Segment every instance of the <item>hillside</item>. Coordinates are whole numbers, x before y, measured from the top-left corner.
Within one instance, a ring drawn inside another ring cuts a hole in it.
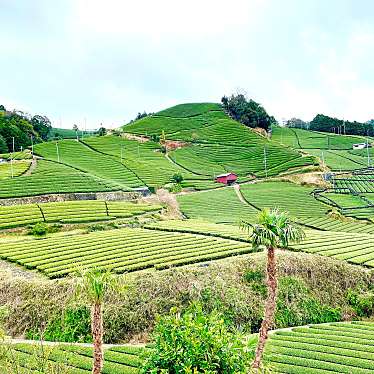
[[[276,142],[270,141],[242,124],[229,118],[218,104],[184,104],[176,106],[139,120],[123,127],[124,132],[146,136],[165,136],[165,140],[171,140],[187,142],[184,146],[170,153],[170,158],[178,165],[194,173],[213,177],[218,174],[228,172],[235,172],[241,177],[275,175],[290,169],[317,164],[313,157],[304,157],[298,152],[282,146]]]
[[[254,245],[253,234],[260,210],[274,208],[288,213],[291,222],[303,231],[304,236],[300,243],[289,243],[284,250],[277,249],[279,294],[274,329],[266,346],[265,361],[277,372],[318,374],[327,372],[370,373],[374,364],[361,353],[370,349],[373,311],[372,279],[374,266],[374,169],[369,167],[373,149],[353,150],[353,144],[366,141],[362,137],[336,135],[291,128],[274,128],[271,138],[232,119],[216,103],[194,103],[174,106],[125,125],[115,135],[74,137],[69,129],[64,133],[65,138],[41,142],[21,152],[3,154],[0,166],[0,321],[2,305],[9,311],[2,319],[8,334],[37,340],[41,337],[40,326],[45,326],[46,338],[53,341],[90,342],[90,312],[84,299],[71,303],[78,273],[97,268],[109,270],[119,283],[124,282],[126,291],[112,291],[105,299],[104,317],[105,341],[111,343],[134,341],[147,342],[159,315],[164,316],[174,307],[186,310],[191,303],[199,302],[206,313],[215,310],[221,312],[230,330],[240,330],[248,337],[259,330],[266,296],[265,248]],[[120,345],[106,350],[104,373],[138,373],[150,348]],[[55,346],[44,360],[53,369],[56,365],[69,373],[86,373],[90,371],[92,347]],[[11,358],[20,365],[18,372],[40,372],[36,366],[43,354],[28,343],[13,345]],[[217,174],[236,173],[238,178],[233,186],[216,182]],[[4,361],[0,351],[0,370]],[[248,224],[247,230],[242,229],[243,222]]]

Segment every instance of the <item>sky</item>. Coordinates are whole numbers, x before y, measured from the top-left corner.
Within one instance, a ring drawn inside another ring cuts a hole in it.
[[[374,117],[374,0],[152,0],[0,0],[0,104],[30,113],[47,115],[55,127],[71,128],[75,123],[81,128],[98,128],[101,122],[107,128],[118,127],[136,116],[137,112],[153,112],[184,102],[219,102],[222,96],[244,91],[249,97],[261,103],[269,113],[279,120],[295,117],[310,120],[318,113],[351,120],[366,121]]]

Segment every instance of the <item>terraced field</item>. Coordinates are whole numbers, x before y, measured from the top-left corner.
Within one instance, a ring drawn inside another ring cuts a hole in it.
[[[187,218],[198,219],[202,219],[209,222],[238,224],[243,219],[251,221],[255,220],[258,210],[243,203],[239,200],[233,188],[230,187],[207,192],[198,192],[190,194],[180,195],[177,198],[181,210]]]
[[[338,323],[317,325],[313,325],[309,327],[292,328],[291,330],[280,330],[271,335],[270,341],[265,353],[267,360],[278,372],[294,374],[307,373],[317,374],[321,373],[346,373],[353,374],[366,373],[368,374],[374,372],[374,351],[373,347],[374,333],[374,323],[366,322],[353,322],[351,323]]]
[[[293,151],[287,151],[271,143],[261,147],[256,144],[249,147],[237,146],[217,145],[213,144],[209,145],[197,145],[181,148],[171,153],[171,158],[181,166],[198,174],[212,176],[227,172],[234,172],[240,176],[252,174],[261,177],[265,176],[266,172],[264,169],[266,164],[268,176],[278,174],[294,167],[301,167],[314,164],[314,159],[310,156],[302,157],[297,153]]]
[[[374,267],[374,234],[358,233],[352,233],[328,231],[307,231],[307,236],[301,243],[292,245],[292,248],[302,251],[332,257],[341,260],[347,261],[351,263]]]
[[[306,149],[342,150],[352,150],[353,144],[366,142],[366,138],[358,136],[344,135],[339,135],[328,133],[304,130],[304,129],[293,128],[273,127],[272,139],[277,141],[293,148]]]
[[[17,177],[23,174],[29,169],[30,165],[30,161],[22,160],[14,160],[12,163],[10,162],[0,164],[0,179],[15,177]]]
[[[16,262],[30,269],[37,269],[51,278],[60,277],[81,269],[97,266],[104,268],[109,268],[118,273],[140,270],[150,268],[162,269],[170,267],[204,261],[251,252],[252,248],[249,244],[215,237],[141,229],[119,229],[109,231],[78,235],[64,238],[50,238],[0,244],[0,257],[7,260]]]
[[[312,156],[303,157],[296,151],[284,147],[261,136],[240,123],[233,120],[227,116],[217,104],[183,104],[158,113],[127,125],[123,126],[125,132],[141,135],[161,135],[163,131],[167,139],[190,142],[194,145],[176,150],[170,154],[172,160],[185,169],[197,174],[211,177],[227,171],[232,171],[241,176],[255,174],[260,177],[267,176],[263,169],[266,162],[269,175],[276,175],[291,168],[317,164]],[[186,115],[191,109],[191,116]]]
[[[159,144],[151,141],[141,142],[126,139],[116,136],[107,136],[103,137],[90,137],[83,142],[99,152],[114,156],[119,161],[123,163],[128,169],[132,171],[148,186],[159,187],[171,182],[173,175],[178,174],[182,174],[184,179],[183,186],[188,187],[193,187],[197,189],[214,188],[215,184],[211,177],[195,174],[169,161],[162,152]]]
[[[177,232],[193,233],[211,236],[216,236],[224,238],[237,240],[242,241],[250,241],[248,233],[242,230],[237,226],[226,224],[218,224],[196,219],[190,219],[188,220],[171,220],[155,222],[150,224],[146,224],[144,228],[159,230]]]
[[[74,140],[62,140],[57,143],[53,142],[40,143],[34,147],[34,152],[38,154],[46,159],[59,162],[70,166],[90,175],[116,183],[124,187],[138,187],[145,184],[137,177],[135,173],[127,168],[119,161],[113,157],[96,152],[82,143]]]
[[[326,215],[327,209],[325,205],[314,199],[314,198],[311,194],[314,188],[300,186],[289,182],[281,182],[277,181],[243,185],[240,190],[247,201],[259,209],[268,208],[278,208],[279,210],[289,212],[292,217],[297,218],[321,217]]]
[[[293,374],[324,374],[331,373],[368,374],[374,371],[374,349],[372,343],[374,339],[374,322],[346,322],[315,325],[282,330],[276,330],[271,334],[265,350],[265,360],[270,367],[278,373]],[[92,362],[92,348],[73,345],[61,345],[53,347],[44,347],[44,356],[49,355],[49,362],[54,365],[67,370],[69,374],[90,373]],[[105,350],[105,357],[103,374],[135,374],[140,372],[140,368],[150,348],[145,348],[137,346],[116,346]],[[21,373],[25,373],[36,368],[35,357],[43,357],[42,351],[37,345],[23,344],[15,344],[14,349],[14,354],[21,366]]]
[[[54,223],[58,222],[63,223],[73,223],[90,222],[106,220],[112,220],[118,218],[127,218],[146,213],[159,211],[162,207],[158,205],[138,204],[122,201],[114,202],[110,202],[95,200],[86,200],[82,201],[74,201],[58,202],[38,204],[31,204],[8,206],[0,206],[0,229],[13,228],[33,224],[39,222],[43,222]]]

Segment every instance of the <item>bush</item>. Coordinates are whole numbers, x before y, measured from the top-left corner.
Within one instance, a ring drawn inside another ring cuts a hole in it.
[[[79,307],[77,308],[69,308],[62,314],[51,320],[46,326],[44,331],[30,330],[26,332],[26,337],[29,339],[33,339],[37,340],[41,339],[49,341],[72,342],[92,342],[92,338],[90,324],[90,312],[88,308],[84,307]]]
[[[342,313],[340,309],[323,304],[310,294],[310,292],[304,282],[300,279],[291,276],[287,276],[280,279],[279,284],[279,291],[277,303],[277,309],[275,319],[277,328],[309,324],[312,323],[323,323],[340,321],[342,318]]]
[[[172,176],[171,180],[173,183],[180,184],[183,180],[184,179],[182,174],[181,173],[177,173]]]
[[[151,353],[143,368],[142,373],[158,373],[163,372],[172,374],[183,373],[246,373],[250,365],[251,355],[248,354],[248,348],[240,334],[229,332],[224,322],[222,315],[215,311],[208,314],[203,313],[201,305],[193,304],[182,316],[176,310],[172,310],[170,315],[159,319],[154,332],[155,347]]]
[[[374,315],[374,293],[369,291],[365,293],[361,293],[355,290],[349,289],[347,293],[347,298],[349,305],[351,305],[356,313],[358,317],[369,317]]]
[[[39,237],[44,236],[48,233],[48,228],[47,224],[43,223],[36,223],[31,229],[29,232],[29,234]]]

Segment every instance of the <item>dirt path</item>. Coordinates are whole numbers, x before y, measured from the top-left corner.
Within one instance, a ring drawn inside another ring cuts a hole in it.
[[[16,278],[16,277],[25,279],[29,280],[38,279],[45,279],[43,276],[38,273],[31,271],[29,271],[21,267],[3,260],[0,260],[0,270],[1,276]]]
[[[30,167],[28,169],[24,174],[24,176],[30,176],[36,168],[37,166],[37,157],[33,157],[31,163]]]
[[[234,184],[233,186],[236,193],[236,194],[241,202],[246,205],[248,205],[241,193],[240,189],[240,185],[238,184]]]

